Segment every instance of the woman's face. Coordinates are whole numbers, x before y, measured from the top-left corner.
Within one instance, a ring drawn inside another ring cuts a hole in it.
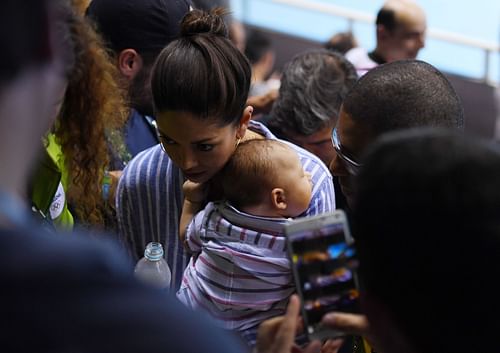
[[[193,182],[204,183],[213,177],[226,163],[235,150],[238,139],[243,137],[246,129],[245,123],[237,125],[231,124],[223,126],[219,125],[217,121],[202,119],[188,112],[167,111],[157,114],[157,119],[159,138],[164,150],[175,164],[182,170],[186,178]]]

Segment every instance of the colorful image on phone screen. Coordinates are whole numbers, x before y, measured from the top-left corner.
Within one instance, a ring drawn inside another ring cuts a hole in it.
[[[304,230],[290,235],[290,240],[292,259],[299,282],[305,314],[305,318],[308,334],[312,334],[322,329],[321,320],[325,313],[334,311],[349,312],[359,312],[359,292],[357,288],[356,268],[358,267],[356,252],[351,240],[346,236],[344,223],[326,225],[320,229]]]

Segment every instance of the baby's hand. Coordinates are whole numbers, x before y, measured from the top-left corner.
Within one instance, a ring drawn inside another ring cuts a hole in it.
[[[183,183],[183,191],[185,200],[189,201],[192,203],[202,203],[206,199],[207,193],[207,183],[196,183],[188,180]]]

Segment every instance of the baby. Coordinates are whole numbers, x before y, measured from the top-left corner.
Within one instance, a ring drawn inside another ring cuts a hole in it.
[[[188,181],[184,184],[185,198],[181,219],[181,239],[193,255],[183,277],[183,282],[177,296],[183,303],[192,308],[201,308],[206,311],[224,328],[238,331],[252,346],[255,341],[256,332],[259,324],[266,319],[283,314],[289,297],[294,291],[291,272],[291,266],[286,254],[286,240],[282,230],[287,218],[299,216],[306,211],[311,200],[312,186],[309,173],[305,173],[297,153],[285,144],[276,140],[251,140],[240,144],[220,175],[226,202],[209,202],[204,209],[196,214],[201,208],[203,196],[198,185]]]

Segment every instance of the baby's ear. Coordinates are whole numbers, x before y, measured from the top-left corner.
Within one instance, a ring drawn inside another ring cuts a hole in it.
[[[281,188],[274,188],[271,192],[271,197],[274,208],[278,210],[286,210],[287,206],[285,191]]]

